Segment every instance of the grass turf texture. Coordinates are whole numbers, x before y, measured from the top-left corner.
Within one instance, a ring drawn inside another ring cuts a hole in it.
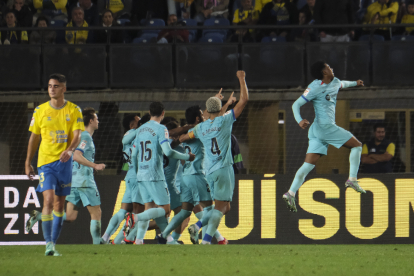
[[[141,246],[131,245],[57,245],[58,251],[64,255],[62,257],[44,256],[45,246],[0,246],[0,275],[143,275],[147,276],[156,275],[293,275],[408,275],[413,273],[412,266],[414,252],[411,245],[234,245],[222,246],[218,245],[204,246],[200,245],[196,246],[190,245],[185,246],[145,245]]]

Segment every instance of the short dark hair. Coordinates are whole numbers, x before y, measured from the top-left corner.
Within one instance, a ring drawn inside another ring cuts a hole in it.
[[[130,130],[130,126],[131,122],[135,121],[135,117],[138,115],[134,114],[128,114],[130,115],[126,115],[123,120],[122,124],[124,128],[126,131]]]
[[[83,112],[82,110],[83,119],[85,127],[86,127],[90,124],[90,120],[94,120],[95,119],[95,115],[96,113],[95,109],[91,107],[86,107],[88,108],[84,108]]]
[[[162,125],[166,125],[170,122],[174,121],[178,123],[178,120],[171,116],[167,116],[166,118],[165,116],[161,122]]]
[[[141,119],[138,123],[138,127],[139,127],[148,122],[149,120],[150,122],[151,116],[149,113],[146,113],[145,115],[141,117]]]
[[[322,61],[318,61],[314,63],[313,63],[310,69],[311,74],[313,78],[320,80],[322,80],[323,76],[322,70],[326,67],[326,62]]]
[[[376,132],[378,128],[384,128],[385,131],[385,125],[381,123],[378,123],[374,125],[373,130],[375,132]]]
[[[102,13],[102,19],[104,15],[109,12],[110,14],[111,12],[112,18],[114,16],[112,11],[108,9],[105,9]]]
[[[49,27],[50,23],[48,18],[46,16],[42,15],[40,15],[37,19],[35,25],[37,28],[40,21],[45,21],[48,27]]]
[[[179,127],[179,126],[178,122],[174,121],[171,121],[169,122],[165,125],[168,130],[172,130]]]
[[[64,75],[57,73],[55,73],[49,76],[49,80],[53,79],[59,81],[57,82],[62,83],[66,84],[66,77]]]
[[[17,19],[16,12],[13,10],[8,10],[5,14],[5,16],[10,13],[12,13],[15,17],[17,21]]]
[[[196,118],[199,117],[200,117],[200,121],[202,116],[201,111],[201,107],[198,105],[194,105],[196,106],[192,106],[186,109],[185,114],[186,120],[188,124],[193,124],[196,122]]]
[[[152,102],[150,105],[150,115],[153,116],[157,117],[161,116],[163,111],[164,111],[164,105],[160,102]]]

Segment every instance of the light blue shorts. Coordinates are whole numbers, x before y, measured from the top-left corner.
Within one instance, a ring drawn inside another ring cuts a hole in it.
[[[158,205],[165,205],[170,204],[170,198],[168,188],[166,183],[163,179],[162,181],[139,181],[138,184],[138,188],[141,195],[142,200],[144,204],[149,202],[153,202]]]
[[[122,201],[122,203],[138,203],[143,205],[143,202],[140,193],[139,194],[137,179],[135,178],[125,178],[125,184],[126,188]]]
[[[79,207],[94,206],[101,205],[100,196],[100,195],[97,188],[95,187],[81,187],[83,188],[72,187],[71,190],[70,195],[66,197],[66,201],[70,202],[76,206]]]
[[[314,153],[323,155],[327,155],[328,146],[331,145],[339,149],[341,147],[349,140],[353,137],[352,133],[336,125],[327,125],[321,126],[314,122],[311,126],[308,133],[309,143],[307,153]]]
[[[167,181],[167,186],[169,191],[170,197],[170,209],[173,210],[176,208],[181,206],[180,193],[180,191],[172,184],[168,182]]]
[[[186,189],[185,196],[183,192],[182,193],[181,202],[187,202],[191,203],[195,205],[200,201],[211,201],[212,197],[210,192],[210,188],[205,176],[206,175],[200,174],[196,174],[192,175],[183,175],[181,187],[185,186],[185,191]],[[191,195],[193,195],[193,200],[189,202]]]
[[[207,175],[207,180],[210,185],[213,186],[212,193],[212,197],[214,200],[225,201],[232,201],[233,191],[234,193],[235,182],[234,171],[232,165],[219,169]]]

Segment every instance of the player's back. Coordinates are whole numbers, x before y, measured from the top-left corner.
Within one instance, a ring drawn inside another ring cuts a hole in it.
[[[175,183],[176,177],[179,167],[181,160],[176,159],[167,157],[168,156],[163,155],[163,163],[164,173],[166,180],[167,184],[173,184]],[[180,145],[173,149],[181,153],[184,153],[184,148]],[[174,140],[168,138],[168,142],[170,143]]]
[[[308,87],[303,95],[304,99],[312,102],[314,107],[315,113],[315,121],[320,125],[328,125],[335,124],[335,111],[338,92],[341,87],[341,83],[339,79],[335,78],[328,84],[324,83],[320,80],[314,80]]]
[[[134,146],[138,147],[138,157],[137,155],[138,166],[137,181],[158,181],[165,180],[163,165],[163,152],[161,146],[162,143],[167,142],[169,137],[167,128],[155,121],[151,120],[138,128]]]
[[[61,154],[67,147],[67,145],[71,143],[74,129],[79,129],[84,130],[83,118],[81,108],[66,100],[65,105],[58,109],[51,106],[49,101],[36,107],[31,121],[29,130],[36,134],[40,134],[42,139],[39,150],[38,167],[59,160]]]
[[[186,161],[183,167],[183,175],[200,174],[205,174],[204,166],[205,152],[205,148],[203,143],[198,139],[194,139],[192,140],[188,140],[184,143],[182,144],[186,152],[186,153],[190,153],[195,154],[195,158],[194,161],[190,162],[191,161]],[[190,132],[193,130],[189,130]]]
[[[217,117],[213,120],[208,119],[208,120],[197,125],[193,130],[194,135],[202,142],[205,148],[206,168],[205,168],[207,175],[219,169],[233,164],[231,153],[231,135],[233,123],[235,120],[234,110],[231,110],[222,116]]]
[[[72,187],[84,187],[95,186],[93,175],[93,168],[79,164],[79,163],[75,161],[73,162],[72,179]],[[83,155],[88,161],[93,162],[95,161],[95,148],[92,137],[89,132],[83,131],[81,134],[81,142],[76,150],[82,151]]]

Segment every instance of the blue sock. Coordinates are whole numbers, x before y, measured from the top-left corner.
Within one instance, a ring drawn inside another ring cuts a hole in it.
[[[120,209],[111,219],[109,222],[109,223],[104,235],[104,239],[105,241],[109,240],[109,237],[113,235],[113,234],[118,228],[120,224],[124,218],[127,211],[123,209]]]
[[[137,215],[138,219],[138,221],[144,221],[158,218],[159,217],[164,217],[165,215],[165,210],[162,208],[151,208]]]
[[[64,214],[63,212],[59,213],[60,212],[53,211],[53,217],[52,236],[52,241],[55,245],[58,239],[61,232],[62,227],[62,223]]]
[[[191,215],[191,212],[186,210],[182,209],[178,214],[173,217],[171,221],[162,233],[162,236],[165,238],[176,228],[187,218]],[[157,221],[157,224],[159,227],[158,223]]]
[[[164,232],[168,225],[168,221],[166,217],[164,216],[160,216],[162,217],[158,217],[153,220],[156,222],[156,223],[162,234]]]
[[[148,220],[146,221],[138,221],[137,230],[137,234],[136,239],[138,239],[143,240],[147,231],[149,224],[150,221]]]
[[[46,242],[47,243],[52,241],[52,233],[53,219],[53,215],[51,214],[47,215],[42,215],[42,229],[44,238]]]
[[[92,236],[93,242],[93,244],[100,244],[101,234],[101,221],[95,220],[91,220],[90,227],[90,231]]]
[[[197,223],[195,224],[199,227],[202,227],[202,235],[202,237],[204,237],[206,229],[206,227],[203,227],[202,226],[202,225],[201,221],[198,225]],[[202,218],[204,213],[204,211],[202,211],[195,214],[195,215],[199,220],[199,222]]]
[[[304,162],[304,163],[299,169],[296,174],[294,179],[289,190],[290,191],[294,193],[298,192],[297,191],[303,183],[305,179],[305,178],[309,173],[315,166],[315,165],[308,163]]]
[[[123,229],[125,225],[125,222],[119,232],[115,238],[113,242],[115,244],[121,244],[121,242],[124,238],[124,234]]]
[[[171,235],[174,240],[178,241],[181,236],[182,235],[176,232],[174,230]]]
[[[214,209],[213,208],[211,217],[209,221],[207,230],[205,236],[203,237],[203,241],[210,242],[211,242],[212,237],[216,232],[221,220],[223,216],[223,214],[221,211]]]
[[[350,165],[349,176],[351,178],[357,178],[357,175],[360,163],[361,155],[362,151],[362,147],[355,147],[351,149],[351,150],[349,158]]]

